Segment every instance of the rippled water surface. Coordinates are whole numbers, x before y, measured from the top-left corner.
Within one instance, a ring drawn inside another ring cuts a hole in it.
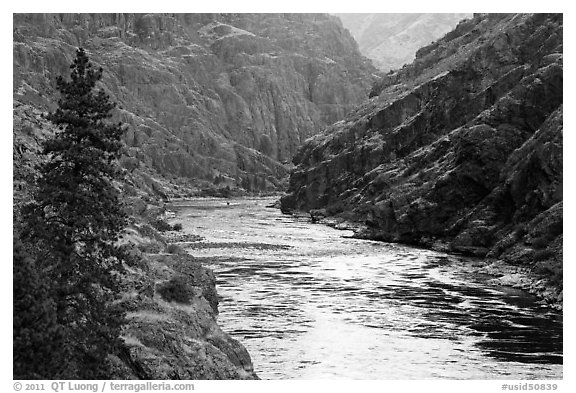
[[[410,247],[348,238],[352,233],[309,223],[306,219],[283,215],[277,209],[265,208],[275,199],[259,198],[255,199],[200,199],[176,203],[172,208],[178,213],[174,222],[182,222],[185,232],[201,235],[206,240],[183,244],[191,254],[200,258],[216,272],[218,291],[221,296],[219,322],[223,329],[242,342],[250,353],[257,373],[263,379],[312,379],[335,378],[362,379],[495,379],[562,378],[562,315],[542,307],[523,291],[488,285],[489,278],[472,272],[472,260]]]

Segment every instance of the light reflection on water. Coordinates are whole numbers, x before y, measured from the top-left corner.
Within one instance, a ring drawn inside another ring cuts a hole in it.
[[[242,342],[251,354],[256,371],[262,379],[321,379],[326,378],[369,379],[428,379],[439,378],[462,379],[562,379],[562,314],[541,307],[523,291],[487,286],[486,277],[470,272],[470,260],[426,250],[397,245],[346,238],[351,232],[341,231],[282,214],[276,209],[264,208],[274,200],[270,198],[248,198],[229,201],[218,199],[199,199],[176,203],[173,207],[185,232],[204,236],[204,241],[185,245],[188,251],[216,272],[218,291],[221,296],[219,322],[223,329]]]

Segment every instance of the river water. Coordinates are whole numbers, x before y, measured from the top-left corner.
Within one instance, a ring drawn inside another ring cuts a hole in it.
[[[245,345],[251,355],[257,375],[264,379],[562,379],[562,314],[542,307],[526,292],[488,284],[491,277],[476,274],[471,266],[478,262],[466,258],[399,245],[349,238],[353,233],[311,223],[304,219],[281,214],[279,210],[264,207],[273,202],[273,198],[217,199],[202,198],[175,203],[171,208],[177,213],[173,222],[182,222],[184,232],[202,236],[205,240],[182,244],[187,251],[216,272],[218,292],[221,296],[219,322],[222,328]]]

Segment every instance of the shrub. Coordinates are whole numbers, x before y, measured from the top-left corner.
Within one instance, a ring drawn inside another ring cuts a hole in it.
[[[561,287],[563,280],[563,268],[562,263],[555,261],[551,261],[547,262],[539,262],[536,267],[536,272],[541,275],[546,277],[551,280],[552,283],[557,285]]]
[[[147,264],[144,258],[140,249],[136,245],[132,244],[127,244],[122,246],[121,246],[123,250],[124,254],[124,261],[127,266],[145,269],[147,268]]]
[[[143,224],[143,225],[136,227],[136,228],[140,234],[146,237],[155,238],[162,236],[157,233],[157,232],[151,225],[147,224]]]
[[[550,250],[546,249],[542,249],[544,250],[539,250],[534,253],[533,260],[536,262],[545,260],[550,258],[554,256],[554,252]]]
[[[192,288],[187,284],[185,277],[180,276],[176,276],[168,281],[157,288],[158,293],[160,294],[162,298],[169,302],[173,301],[179,303],[186,304],[190,304],[193,294]]]
[[[169,231],[172,230],[172,227],[165,221],[159,218],[156,219],[151,221],[150,224],[157,230],[161,232]]]
[[[535,249],[542,249],[546,247],[549,244],[550,240],[547,236],[542,236],[532,240],[532,247]]]
[[[181,223],[177,223],[172,226],[172,230],[176,231],[180,231],[184,228],[183,227]]]
[[[160,253],[163,249],[163,245],[162,244],[158,242],[152,241],[153,242],[141,243],[136,246],[138,250],[143,253],[154,254]]]
[[[337,203],[330,206],[326,209],[327,214],[330,215],[336,215],[346,210],[344,204],[340,203]]]
[[[178,245],[172,243],[167,246],[166,251],[171,254],[181,254],[185,253],[184,249]]]
[[[563,221],[562,219],[559,221],[554,223],[549,226],[548,230],[550,237],[554,238],[563,233]]]
[[[520,240],[527,234],[527,230],[524,224],[518,224],[515,228],[514,232],[516,239]]]

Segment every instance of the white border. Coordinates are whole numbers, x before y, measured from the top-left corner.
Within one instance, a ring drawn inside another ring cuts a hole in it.
[[[564,45],[566,69],[570,71],[565,74],[566,110],[564,122],[568,131],[564,134],[566,150],[564,169],[568,175],[564,187],[565,245],[564,250],[565,304],[564,360],[564,380],[556,382],[562,387],[556,391],[574,391],[574,347],[574,292],[570,285],[574,277],[574,252],[571,246],[574,242],[571,226],[574,221],[574,182],[571,178],[574,173],[576,154],[570,154],[575,146],[572,110],[573,74],[573,15],[567,1],[506,1],[486,0],[473,4],[463,1],[377,1],[354,0],[349,2],[292,0],[288,2],[235,0],[221,0],[216,2],[178,1],[165,1],[145,2],[100,0],[96,2],[81,2],[77,1],[31,1],[3,4],[4,11],[0,15],[0,24],[5,33],[1,35],[2,53],[12,53],[11,29],[12,25],[12,13],[31,12],[152,12],[326,12],[334,13],[381,12],[563,12],[566,20]],[[11,237],[12,175],[11,150],[12,87],[8,96],[9,80],[12,74],[8,68],[8,61],[4,61],[2,72],[2,116],[5,126],[0,134],[2,139],[0,143],[2,160],[0,184],[4,184],[1,207],[3,259],[1,266],[1,297],[6,315],[2,330],[1,380],[0,391],[12,392],[12,301]],[[231,391],[268,392],[272,389],[290,390],[353,391],[357,389],[367,391],[486,392],[501,391],[502,381],[259,381],[255,382],[213,381],[197,381],[195,391]]]

